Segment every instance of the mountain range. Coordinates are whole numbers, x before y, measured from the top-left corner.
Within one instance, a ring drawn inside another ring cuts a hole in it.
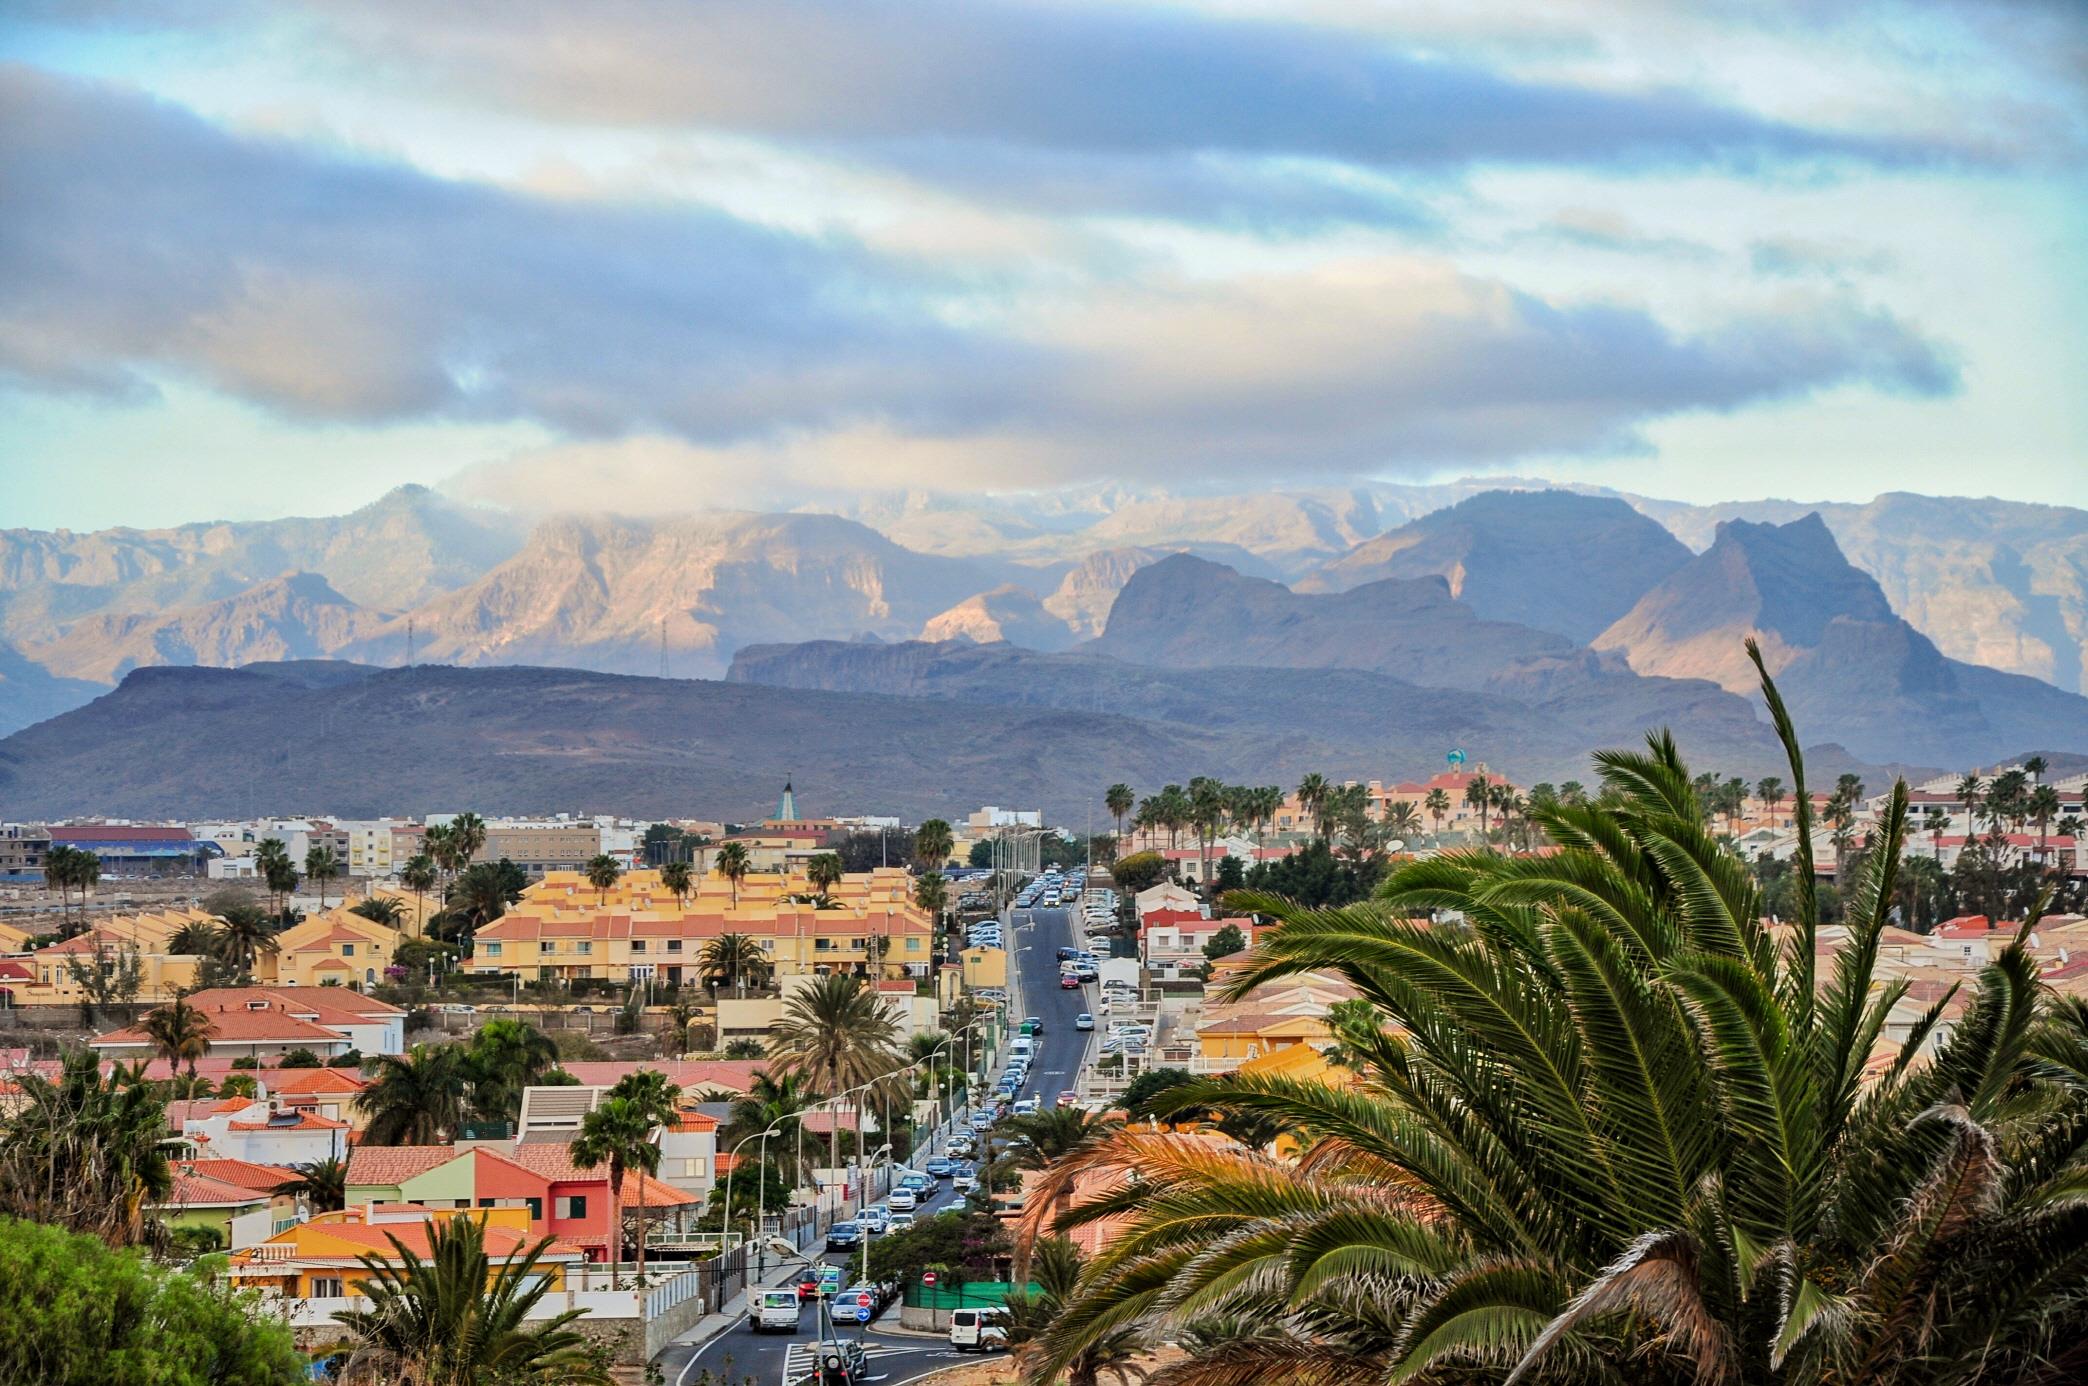
[[[2056,507],[1887,495],[1865,506],[1799,506],[1779,501],[1705,508],[1510,479],[1228,495],[860,496],[828,513],[513,517],[407,487],[344,517],[100,532],[0,530],[0,735],[86,702],[141,669],[330,659],[364,665],[538,666],[780,684],[803,690],[1128,714],[1181,732],[1219,727],[1300,734],[1327,755],[1441,755],[1445,733],[1547,774],[1651,725],[1670,724],[1738,771],[1763,746],[1740,638],[1759,631],[1809,737],[1841,745],[1849,761],[1962,767],[2032,750],[2088,749],[2088,703],[2078,697],[2088,642],[2088,514]],[[1310,681],[1318,714],[1371,717],[1381,736],[1326,736],[1280,711]]]

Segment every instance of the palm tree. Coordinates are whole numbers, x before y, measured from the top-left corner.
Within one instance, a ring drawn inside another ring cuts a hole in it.
[[[572,1162],[583,1169],[607,1164],[610,1208],[609,1262],[613,1265],[621,1261],[623,1189],[627,1173],[634,1169],[648,1175],[657,1172],[660,1152],[652,1136],[659,1123],[631,1099],[611,1096],[606,1098],[584,1117],[580,1132],[570,1145]],[[638,1256],[638,1275],[643,1286],[643,1243],[641,1239]]]
[[[496,1265],[485,1252],[483,1219],[460,1212],[431,1226],[429,1260],[423,1260],[391,1233],[389,1255],[363,1254],[359,1293],[371,1301],[369,1309],[336,1311],[334,1318],[349,1334],[335,1350],[347,1359],[337,1379],[346,1386],[409,1382],[414,1386],[489,1386],[495,1382],[556,1382],[582,1386],[610,1386],[613,1379],[590,1355],[587,1337],[567,1326],[587,1312],[574,1308],[532,1323],[530,1313],[554,1284],[538,1263],[555,1239],[548,1236]]]
[[[2044,998],[2020,936],[1980,973],[1975,1000],[1943,1035],[1946,996],[1920,1013],[1903,1040],[1884,1042],[1886,1022],[1908,988],[1876,971],[1908,820],[1905,783],[1893,787],[1862,874],[1845,893],[1849,934],[1824,980],[1818,978],[1809,796],[1796,732],[1752,642],[1748,642],[1795,782],[1798,909],[1783,940],[1768,931],[1753,876],[1702,824],[1686,767],[1665,732],[1640,752],[1599,752],[1605,802],[1542,810],[1542,826],[1559,850],[1544,859],[1464,852],[1404,866],[1368,905],[1318,911],[1251,895],[1242,904],[1277,919],[1232,994],[1301,972],[1336,972],[1385,1013],[1387,1028],[1363,1035],[1355,1088],[1257,1075],[1171,1088],[1154,1104],[1273,1115],[1314,1140],[1294,1164],[1169,1133],[1127,1131],[1053,1165],[1028,1196],[1032,1205],[1093,1181],[1113,1192],[1075,1204],[1061,1225],[1127,1213],[1106,1253],[1041,1340],[1029,1377],[1045,1381],[1099,1334],[1138,1321],[1165,1330],[1223,1306],[1267,1330],[1231,1345],[1206,1379],[1242,1382],[1444,1379],[1813,1383],[2031,1381],[2078,1375],[2088,1318],[2083,1299],[2088,1213],[2073,1200],[2088,1139],[2088,1002]],[[1449,928],[1412,917],[1451,909],[1464,921]]]
[[[1436,835],[1440,836],[1444,819],[1448,816],[1452,806],[1448,793],[1440,786],[1429,790],[1423,801],[1425,809],[1434,823]]]
[[[2057,790],[2051,785],[2039,784],[2029,794],[2027,800],[2027,817],[2038,828],[2038,850],[2040,864],[2044,861],[2048,834],[2051,821],[2061,813],[2062,803]]]
[[[1467,783],[1463,796],[1463,803],[1478,809],[1482,822],[1481,840],[1487,839],[1489,831],[1488,817],[1492,802],[1489,779],[1482,771],[1471,776]]]
[[[541,1030],[521,1020],[502,1017],[487,1021],[473,1037],[465,1055],[465,1078],[471,1085],[473,1111],[483,1120],[510,1123],[518,1122],[524,1090],[558,1067],[558,1046]]]
[[[1322,814],[1329,790],[1329,784],[1323,775],[1318,772],[1312,772],[1303,776],[1295,792],[1302,813],[1314,822],[1317,835],[1325,838],[1325,821]]]
[[[328,1212],[342,1210],[346,1205],[347,1163],[336,1157],[329,1157],[322,1160],[296,1164],[297,1177],[276,1185],[273,1192],[305,1197],[312,1212]]]
[[[171,1070],[186,1060],[190,1079],[196,1077],[196,1061],[207,1054],[216,1028],[211,1016],[190,1007],[178,993],[172,1005],[156,1008],[143,1018],[140,1028],[153,1043],[155,1051],[168,1062]]]
[[[453,924],[461,925],[460,936],[471,935],[503,916],[508,906],[517,898],[508,872],[495,864],[480,863],[469,867],[456,877],[446,893],[446,909]]]
[[[1924,811],[1922,827],[1931,838],[1933,858],[1940,863],[1941,847],[1941,839],[1947,828],[1949,817],[1946,811],[1937,806],[1931,806]]]
[[[621,875],[621,869],[613,857],[607,854],[597,854],[586,863],[584,876],[588,883],[596,889],[598,894],[598,907],[605,903],[607,891],[615,886]]]
[[[487,840],[488,830],[484,821],[477,813],[468,811],[459,815],[448,824],[450,848],[454,855],[453,870],[460,871],[472,864],[484,847]]]
[[[278,837],[263,838],[256,846],[254,856],[256,872],[271,896],[271,913],[280,914],[284,908],[279,887],[286,878],[286,873],[294,873],[286,846]]]
[[[56,844],[45,854],[44,875],[47,886],[56,887],[61,897],[61,933],[71,934],[71,888],[80,883],[84,864],[82,859],[93,855],[65,844]],[[82,903],[84,911],[84,892]]]
[[[1227,791],[1223,783],[1211,777],[1200,776],[1192,779],[1188,787],[1189,819],[1195,831],[1199,846],[1200,867],[1199,882],[1207,891],[1210,887],[1210,844],[1222,829],[1227,817]]]
[[[166,1108],[154,1085],[144,1082],[135,1070],[119,1067],[105,1078],[94,1052],[83,1047],[64,1050],[55,1078],[27,1071],[12,1076],[16,1089],[4,1135],[0,1133],[0,1214],[53,1224],[98,1237],[114,1248],[155,1241],[159,1229],[145,1210],[165,1200],[172,1188]]]
[[[839,973],[818,978],[792,995],[771,1032],[770,1052],[783,1072],[801,1076],[828,1099],[892,1072],[900,1065],[902,1028],[895,1012],[861,979]],[[830,1168],[839,1168],[839,1117],[837,1112],[830,1133]]]
[[[753,936],[739,933],[724,933],[707,941],[699,955],[699,963],[706,981],[713,991],[721,984],[729,983],[734,986],[736,994],[744,995],[742,984],[751,975],[759,986],[765,978],[770,963]]]
[[[730,882],[732,903],[736,909],[739,887],[749,873],[751,864],[749,851],[743,842],[727,841],[719,848],[715,863],[715,871]]]
[[[955,842],[949,822],[939,818],[931,818],[920,825],[915,834],[914,847],[917,868],[923,872],[940,869],[948,861]]]
[[[457,849],[457,837],[454,824],[437,824],[427,828],[423,836],[423,851],[445,876],[455,876],[460,864]]]
[[[1412,802],[1405,800],[1394,800],[1387,805],[1385,812],[1385,823],[1390,830],[1405,839],[1420,831],[1421,819]]]
[[[405,1056],[387,1055],[375,1057],[369,1083],[352,1101],[368,1121],[362,1138],[369,1145],[423,1145],[444,1143],[463,1123],[469,1074],[464,1050],[454,1045],[415,1045]]]
[[[1039,1288],[1034,1296],[1025,1289],[1008,1295],[1006,1302],[1009,1318],[1009,1343],[1022,1361],[1025,1346],[1041,1341],[1076,1297],[1086,1264],[1077,1246],[1065,1237],[1055,1236],[1037,1242],[1027,1262],[1030,1278]],[[1135,1328],[1113,1327],[1094,1335],[1061,1367],[1066,1386],[1096,1386],[1105,1373],[1121,1386],[1147,1380],[1147,1374],[1133,1363],[1147,1346]]]
[[[324,846],[313,846],[308,849],[305,859],[305,874],[307,879],[317,885],[319,892],[319,907],[322,912],[326,909],[326,883],[339,874],[338,862],[332,848]]]
[[[915,883],[913,900],[916,906],[929,915],[936,929],[940,930],[949,901],[948,885],[941,873],[931,871],[919,877]]]
[[[1119,843],[1123,841],[1125,817],[1132,811],[1136,801],[1135,791],[1126,783],[1119,782],[1109,786],[1104,795],[1105,808],[1115,819],[1117,826],[1117,838]]]
[[[167,950],[170,954],[201,957],[213,956],[226,946],[226,935],[218,924],[208,921],[190,921],[179,927],[168,939]]]
[[[434,887],[438,879],[435,861],[424,852],[410,858],[400,872],[401,885],[413,892],[415,899],[416,938],[425,933],[424,895]]]
[[[726,1124],[719,1133],[719,1148],[726,1150],[773,1127],[781,1152],[794,1185],[803,1175],[790,1153],[804,1114],[814,1100],[803,1079],[795,1074],[763,1070],[755,1072],[745,1095],[733,1101]]]
[[[661,866],[659,873],[661,885],[674,895],[678,907],[685,907],[693,885],[692,871],[689,863],[677,860],[668,862]]]
[[[2049,762],[2044,756],[2033,754],[2025,759],[2021,768],[2030,778],[2033,785],[2041,784],[2041,777],[2049,768]]]
[[[1781,778],[1776,776],[1767,776],[1758,780],[1755,789],[1757,798],[1764,804],[1772,818],[1785,796],[1784,784]]]
[[[818,895],[825,896],[844,878],[845,870],[840,855],[832,852],[822,852],[811,857],[806,866],[808,880]]]
[[[351,906],[349,912],[358,916],[397,929],[405,914],[403,903],[394,896],[371,895]]]
[[[654,1128],[670,1127],[679,1120],[682,1090],[656,1069],[640,1069],[623,1076],[606,1094],[607,1099],[623,1102]],[[637,1209],[639,1244],[637,1271],[642,1286],[644,1277],[645,1245],[651,1203],[641,1180]],[[657,1173],[658,1148],[654,1146],[652,1155],[647,1157],[640,1153],[640,1163],[647,1176]]]
[[[231,962],[244,974],[251,974],[261,952],[277,952],[274,922],[250,904],[235,904],[225,909],[219,917],[225,948],[229,949]]]

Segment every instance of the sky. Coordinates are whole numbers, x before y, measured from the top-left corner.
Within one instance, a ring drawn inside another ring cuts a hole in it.
[[[906,0],[16,0],[0,8],[0,525],[81,528],[342,512],[409,481],[524,510],[773,505],[816,492],[1242,488],[1513,472],[1683,499],[1862,499],[1892,489],[2088,504],[2088,9],[2068,0],[1353,2],[1349,0]]]

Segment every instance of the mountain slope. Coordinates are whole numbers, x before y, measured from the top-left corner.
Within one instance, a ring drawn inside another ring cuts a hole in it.
[[[981,644],[1007,642],[1039,650],[1055,650],[1072,643],[1073,636],[1066,623],[1054,617],[1031,591],[1006,583],[990,591],[977,594],[931,618],[921,630],[921,640],[935,642],[959,639]]]
[[[85,704],[105,690],[88,681],[56,677],[6,641],[0,641],[0,737]]]
[[[1905,756],[1956,765],[1980,763],[2030,747],[2066,750],[2088,746],[2088,701],[2033,680],[1951,661],[1895,612],[1876,580],[1846,561],[1821,515],[1814,514],[1780,525],[1733,520],[1720,525],[1711,547],[1654,589],[1594,642],[1597,648],[1622,652],[1638,673],[1707,678],[1736,691],[1752,682],[1740,640],[1755,633],[1800,725],[1842,742],[1859,754]]]
[[[738,645],[779,638],[910,637],[929,619],[967,596],[998,585],[1002,571],[993,564],[915,554],[860,524],[830,516],[721,514],[653,521],[603,517],[567,517],[541,522],[518,553],[470,585],[410,613],[426,660],[467,664],[556,664],[614,672],[655,672],[664,646],[674,673],[719,673]],[[406,619],[402,617],[372,639],[343,651],[351,657],[378,658],[395,644]]]
[[[1561,491],[1498,491],[1475,496],[1366,541],[1318,570],[1298,588],[1302,591],[1344,591],[1377,579],[1443,577],[1451,594],[1487,619],[1517,622],[1585,643],[1607,628],[1654,585],[1691,559],[1690,550],[1659,524],[1620,500]]]
[[[295,573],[266,582],[222,600],[156,614],[101,614],[72,623],[58,639],[31,646],[28,652],[46,669],[68,677],[110,683],[137,667],[153,665],[234,665],[262,660],[296,660],[317,658],[367,636],[384,625],[385,617],[348,601],[317,574]]]
[[[1098,775],[1127,776],[1149,783],[1192,772],[1239,776],[1238,743],[1203,732],[1124,716],[981,706],[523,667],[370,669],[297,663],[241,669],[143,668],[92,704],[0,740],[0,799],[13,815],[36,818],[85,813],[202,818],[255,811],[326,812],[350,817],[474,808],[484,812],[612,811],[633,814],[744,818],[763,812],[784,778],[794,779],[801,805],[820,812],[879,811],[922,817],[992,802],[1038,805],[1068,819],[1093,796]]]

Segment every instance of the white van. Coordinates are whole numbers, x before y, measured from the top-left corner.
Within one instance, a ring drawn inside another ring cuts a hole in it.
[[[1035,1047],[1033,1039],[1028,1036],[1018,1036],[1010,1041],[1009,1050],[1011,1057],[1027,1060],[1032,1057]]]
[[[763,1288],[755,1290],[750,1297],[750,1328],[755,1332],[774,1330],[794,1333],[799,1326],[801,1305],[799,1293],[793,1285],[781,1288]]]
[[[1005,1349],[1007,1344],[1008,1311],[1002,1307],[959,1308],[952,1312],[949,1340],[953,1350],[989,1352]]]

